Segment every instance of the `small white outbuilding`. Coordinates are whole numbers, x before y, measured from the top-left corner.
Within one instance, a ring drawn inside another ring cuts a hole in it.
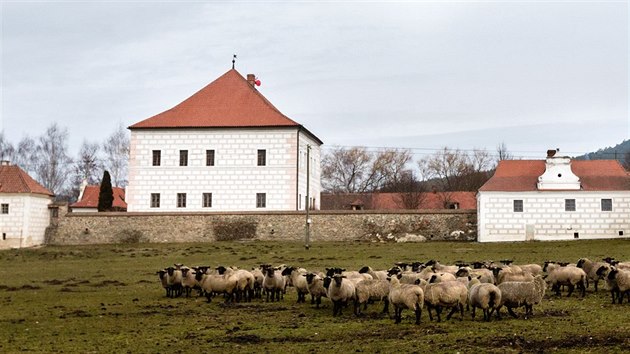
[[[575,160],[565,156],[555,156],[555,150],[549,150],[546,160],[504,160],[499,163],[494,174],[479,190],[477,199],[478,227],[478,242],[546,240],[595,239],[628,237],[630,230],[630,176],[616,160]]]
[[[52,203],[53,193],[38,183],[19,167],[11,164],[7,161],[3,161],[0,165],[0,249],[28,247],[39,245],[44,242],[45,232],[50,223],[49,205]]]

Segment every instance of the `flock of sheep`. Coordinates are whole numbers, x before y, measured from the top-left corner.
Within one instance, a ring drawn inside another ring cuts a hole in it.
[[[323,297],[329,299],[333,305],[333,316],[341,315],[342,309],[352,302],[354,306],[354,313],[359,316],[369,303],[380,302],[384,305],[383,312],[388,313],[391,305],[394,309],[394,321],[400,324],[403,309],[414,310],[416,324],[420,323],[422,310],[425,306],[432,322],[434,310],[439,323],[443,309],[451,310],[446,317],[448,321],[457,311],[461,321],[464,316],[464,308],[472,308],[471,314],[474,321],[476,308],[483,310],[483,319],[490,322],[493,312],[498,319],[504,306],[510,315],[516,318],[515,308],[525,307],[525,318],[533,314],[533,306],[541,302],[548,287],[558,295],[565,286],[569,297],[577,287],[583,298],[590,282],[597,292],[599,280],[604,280],[611,294],[612,302],[621,304],[626,295],[630,304],[630,262],[620,262],[608,257],[598,263],[583,257],[575,264],[546,261],[543,266],[537,264],[515,265],[509,259],[500,262],[476,262],[469,264],[443,265],[436,261],[405,263],[400,261],[388,270],[375,270],[367,265],[355,272],[340,268],[326,268],[326,272],[310,272],[305,269],[283,265],[275,266],[264,264],[249,270],[221,266],[214,268],[203,266],[189,268],[180,263],[157,272],[167,297],[190,296],[194,288],[210,302],[214,296],[223,296],[226,302],[238,302],[264,298],[267,302],[280,301],[290,286],[296,290],[298,303],[305,303],[307,294],[311,296],[311,303],[319,308]]]

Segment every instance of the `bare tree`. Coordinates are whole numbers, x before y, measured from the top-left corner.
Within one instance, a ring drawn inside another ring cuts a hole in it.
[[[19,166],[30,175],[35,175],[36,169],[37,160],[36,149],[36,145],[35,140],[27,136],[25,136],[18,142],[17,146],[12,148],[12,153],[11,153],[5,157],[10,160],[12,164]]]
[[[0,132],[0,160],[6,160],[10,161],[14,163],[15,162],[11,160],[14,158],[15,150],[11,143],[5,138],[4,133],[5,132]]]
[[[405,209],[419,209],[422,205],[426,196],[427,189],[426,184],[418,180],[412,170],[410,170],[402,175],[402,179],[393,186],[392,191],[396,193],[394,200],[398,207]]]
[[[497,161],[507,160],[511,160],[513,159],[513,155],[509,152],[505,143],[506,142],[500,142],[502,143],[498,145],[496,149],[497,155]]]
[[[453,150],[447,147],[426,158],[418,162],[419,168],[426,180],[433,179],[433,184],[437,186],[439,191],[445,192],[462,191],[476,191],[489,177],[491,166],[491,158],[487,151],[483,150],[474,150],[472,153],[468,154],[458,149]]]
[[[406,164],[411,160],[411,153],[407,150],[388,149],[380,152],[369,152],[363,147],[354,147],[349,149],[337,148],[324,155],[322,162],[322,185],[326,191],[334,193],[356,193],[373,192],[395,181],[400,180]]]
[[[36,149],[37,162],[35,168],[35,173],[39,182],[45,187],[56,194],[62,191],[67,178],[72,160],[67,153],[67,140],[68,134],[67,129],[59,127],[56,122],[49,126],[44,134],[39,137]]]
[[[623,167],[627,170],[625,171],[630,171],[630,150],[623,155],[623,158],[621,162]]]
[[[130,141],[126,130],[122,124],[119,124],[116,130],[106,140],[103,145],[103,150],[105,154],[104,168],[110,172],[113,186],[124,188],[128,183],[127,178]]]
[[[98,154],[100,149],[99,143],[88,143],[87,141],[83,141],[77,157],[73,165],[71,182],[67,193],[71,196],[72,200],[76,200],[79,196],[81,183],[86,180],[88,184],[99,184],[99,176],[102,175],[103,167],[102,161]]]

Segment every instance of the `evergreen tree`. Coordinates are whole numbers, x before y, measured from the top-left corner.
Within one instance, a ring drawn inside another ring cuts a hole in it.
[[[98,212],[107,211],[111,211],[113,204],[113,191],[111,183],[111,178],[109,173],[106,169],[104,172],[100,187],[99,199],[98,200]]]

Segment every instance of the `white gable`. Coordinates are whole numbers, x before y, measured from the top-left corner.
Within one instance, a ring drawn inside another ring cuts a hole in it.
[[[575,175],[571,169],[571,161],[570,157],[548,157],[546,160],[546,170],[542,175],[538,177],[538,181],[537,186],[538,190],[580,190],[581,186],[580,179]]]

